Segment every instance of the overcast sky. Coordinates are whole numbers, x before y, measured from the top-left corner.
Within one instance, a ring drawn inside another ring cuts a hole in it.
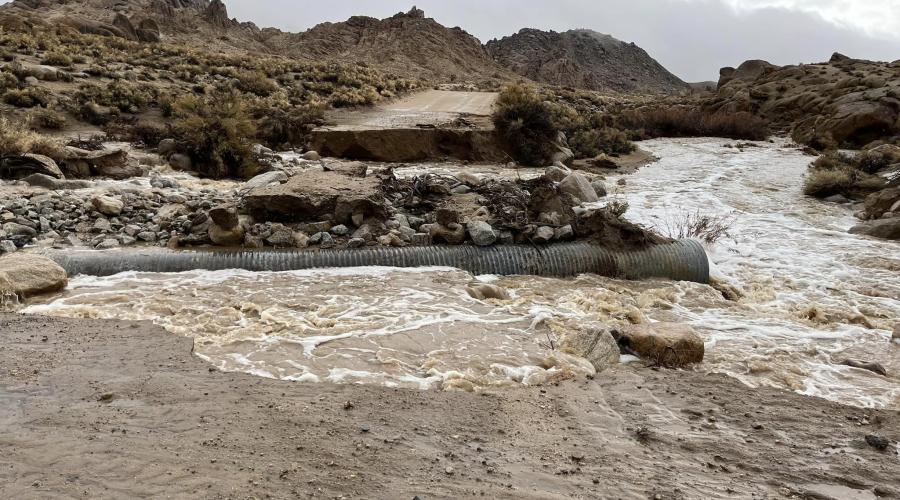
[[[641,46],[670,70],[687,81],[716,80],[721,66],[735,66],[747,59],[765,59],[777,64],[825,61],[835,50],[853,57],[891,61],[900,59],[900,0],[332,0],[224,0],[232,17],[252,21],[261,27],[271,26],[298,32],[325,21],[342,21],[353,15],[366,15],[382,18],[409,9],[414,1],[430,17],[447,26],[460,26],[483,42],[515,32],[524,27],[563,31],[574,28],[589,28]]]

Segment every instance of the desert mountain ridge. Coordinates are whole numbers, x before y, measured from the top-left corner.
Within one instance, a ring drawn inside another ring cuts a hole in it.
[[[669,72],[640,47],[590,30],[575,30],[559,33],[526,28],[513,35],[484,44],[460,27],[446,28],[416,7],[384,19],[356,15],[343,22],[324,22],[304,32],[292,33],[275,28],[261,28],[251,22],[241,22],[229,16],[226,5],[220,0],[15,0],[0,7],[0,23],[47,24],[70,27],[81,32],[148,42],[163,41],[188,45],[202,43],[206,49],[230,52],[245,51],[286,56],[302,60],[356,62],[366,63],[394,73],[433,81],[484,80],[509,81],[526,79],[541,83],[593,90],[670,94],[689,90],[688,85]]]

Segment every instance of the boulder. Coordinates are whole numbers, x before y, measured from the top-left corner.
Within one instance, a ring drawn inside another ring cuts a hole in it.
[[[352,177],[329,171],[311,171],[292,177],[284,184],[254,188],[243,197],[243,203],[257,220],[269,220],[285,222],[298,222],[331,220],[336,224],[347,224],[351,222],[354,215],[361,215],[365,218],[374,217],[378,219],[387,219],[387,210],[380,180],[375,177]]]
[[[544,176],[550,180],[554,182],[560,182],[568,176],[571,172],[570,170],[566,169],[553,165],[545,169]]]
[[[547,243],[551,241],[555,236],[555,232],[553,228],[546,226],[542,226],[537,228],[532,239],[533,242],[538,243]]]
[[[314,151],[308,151],[302,155],[302,159],[309,161],[319,161],[321,158],[318,152]]]
[[[225,246],[238,246],[243,243],[246,235],[245,229],[240,225],[230,229],[226,229],[214,224],[210,224],[208,231],[208,235],[211,242],[216,245]]]
[[[436,243],[445,243],[453,245],[463,244],[466,238],[466,230],[460,223],[452,223],[445,225],[438,223],[420,226],[422,229],[427,230],[432,241]]]
[[[240,189],[242,191],[247,191],[255,188],[267,186],[274,184],[279,184],[288,180],[288,175],[281,171],[275,171],[267,172],[256,176],[245,182]]]
[[[891,217],[893,218],[880,219],[872,221],[868,221],[852,227],[849,231],[852,234],[856,234],[891,240],[900,240],[900,217]]]
[[[270,245],[276,248],[289,248],[294,247],[297,243],[294,232],[292,229],[281,224],[273,224],[271,227],[271,234],[266,238],[266,242]]]
[[[167,138],[161,140],[158,145],[157,151],[160,156],[166,157],[171,154],[176,152],[177,148],[177,145],[175,140],[171,138]]]
[[[509,300],[510,296],[507,290],[499,286],[487,283],[477,283],[468,286],[466,290],[469,295],[477,300],[495,299],[496,300]]]
[[[168,160],[171,167],[177,170],[188,171],[193,169],[193,163],[190,157],[184,154],[180,153],[177,153],[170,155]]]
[[[900,200],[900,187],[894,187],[879,191],[870,195],[865,199],[864,208],[864,214],[867,219],[876,219],[880,217],[885,213],[895,210],[895,207]]]
[[[559,350],[565,353],[581,357],[588,360],[598,373],[619,363],[620,350],[615,339],[609,330],[598,325],[586,325],[573,328],[569,328],[561,336],[559,342]]]
[[[19,179],[34,174],[42,174],[57,179],[63,179],[65,176],[57,164],[54,160],[46,156],[35,154],[25,154],[18,156],[7,156],[0,159],[0,178],[5,179]]]
[[[59,179],[43,174],[35,173],[21,179],[20,180],[32,186],[45,188],[51,190],[70,190],[85,189],[93,187],[93,182],[84,180],[75,180]]]
[[[497,234],[489,223],[481,221],[472,221],[467,224],[467,228],[472,242],[479,246],[488,246],[494,244],[497,239]]]
[[[119,199],[108,196],[95,196],[91,201],[93,207],[100,213],[107,216],[117,216],[121,214],[124,207],[124,202]]]
[[[591,203],[599,201],[597,194],[590,182],[582,173],[574,172],[570,174],[559,183],[559,188],[562,192],[570,195],[574,198],[582,203]]]
[[[65,270],[53,261],[48,258],[38,255],[22,252],[16,252],[0,257],[0,296],[7,295],[13,295],[23,298],[60,291],[67,285],[67,276]]]
[[[702,362],[704,355],[704,344],[701,338],[690,326],[682,324],[661,322],[648,324],[634,325],[616,329],[612,333],[618,344],[622,353],[633,354],[662,366],[671,367],[680,367],[691,364]]]
[[[89,151],[71,147],[66,148],[67,157],[64,163],[68,171],[81,174],[88,172],[94,176],[109,177],[118,180],[142,176],[143,172],[137,163],[129,163],[128,152],[122,149],[104,149],[96,151]]]
[[[210,209],[208,215],[212,219],[213,223],[224,229],[232,229],[238,226],[240,222],[238,213],[235,207],[227,205],[220,205]]]

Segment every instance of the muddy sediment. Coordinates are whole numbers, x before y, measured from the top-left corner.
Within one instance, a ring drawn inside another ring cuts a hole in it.
[[[617,368],[591,380],[583,379],[554,386],[478,394],[390,389],[376,386],[293,383],[213,370],[191,354],[192,342],[145,323],[59,319],[18,315],[0,315],[5,347],[0,352],[0,392],[5,403],[0,408],[0,495],[11,499],[56,495],[102,497],[165,496],[208,498],[274,497],[455,498],[478,496],[493,498],[786,498],[892,498],[899,492],[896,440],[900,429],[897,411],[859,409],[772,389],[750,390],[729,377],[681,371]],[[880,437],[891,443],[884,451],[872,446]]]

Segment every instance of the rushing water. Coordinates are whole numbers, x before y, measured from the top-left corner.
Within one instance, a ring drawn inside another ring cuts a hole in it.
[[[264,273],[234,271],[169,274],[124,274],[107,278],[75,277],[63,296],[25,310],[58,315],[153,320],[175,333],[196,338],[196,352],[221,368],[292,380],[378,383],[394,386],[472,389],[523,383],[534,384],[592,370],[584,361],[554,352],[552,342],[564,332],[588,321],[608,324],[650,321],[689,322],[703,335],[707,345],[707,360],[696,369],[728,373],[751,385],[767,384],[856,405],[900,407],[900,346],[890,343],[890,330],[900,316],[900,244],[863,238],[845,232],[854,222],[850,208],[804,198],[799,190],[809,157],[782,145],[763,143],[742,150],[724,147],[724,139],[653,140],[642,145],[662,160],[631,175],[615,195],[630,202],[629,219],[663,229],[675,227],[685,213],[722,215],[734,220],[727,236],[710,247],[711,261],[728,282],[741,291],[739,300],[726,300],[719,291],[705,285],[656,281],[632,283],[591,276],[565,280],[533,277],[475,277],[455,269],[407,269],[377,268]],[[466,286],[480,279],[508,288],[510,301],[478,301],[467,295]],[[889,378],[839,364],[846,358],[878,362],[888,370]]]

